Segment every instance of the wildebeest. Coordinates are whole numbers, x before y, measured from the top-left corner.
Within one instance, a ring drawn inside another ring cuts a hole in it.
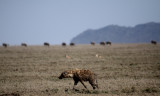
[[[104,46],[105,44],[105,42],[99,42],[101,43],[99,44]]]
[[[3,44],[2,43],[3,47],[7,48],[8,44],[4,43]]]
[[[73,90],[74,88],[75,90],[75,86],[79,83],[77,82],[81,82],[83,86],[87,89],[87,88],[83,81],[89,81],[89,82],[93,88],[94,89],[98,88],[97,77],[97,75],[89,70],[81,69],[76,69],[78,68],[74,69],[62,72],[60,76],[58,77],[59,79],[68,78],[73,78],[74,82]]]
[[[111,42],[109,41],[106,42],[107,45],[111,45]]]
[[[95,42],[91,42],[91,45],[95,45]]]
[[[75,43],[72,43],[71,41],[70,46],[75,46]]]
[[[66,46],[66,43],[64,42],[63,41],[62,46]]]
[[[156,44],[158,43],[156,41],[152,40],[151,39],[151,44],[157,45]]]
[[[47,42],[44,42],[44,46],[49,46],[51,45]]]
[[[27,44],[25,43],[21,43],[21,46],[27,47]]]

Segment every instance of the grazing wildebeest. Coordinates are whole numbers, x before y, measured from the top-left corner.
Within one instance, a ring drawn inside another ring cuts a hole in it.
[[[95,42],[91,42],[91,45],[95,45]]]
[[[3,44],[2,43],[3,47],[7,48],[8,44],[4,43]]]
[[[27,47],[27,44],[25,43],[21,43],[21,46]]]
[[[75,86],[79,83],[77,82],[81,82],[83,86],[87,89],[87,88],[83,81],[89,81],[89,82],[93,88],[93,89],[98,88],[97,77],[97,75],[89,70],[81,69],[76,69],[78,68],[74,69],[62,72],[60,76],[58,77],[59,79],[68,78],[73,78],[74,82],[73,90],[74,88],[75,90]]]
[[[66,46],[66,43],[64,42],[63,41],[62,46]]]
[[[111,45],[111,42],[109,41],[106,42],[107,45]]]
[[[101,43],[99,44],[104,46],[105,44],[105,42],[99,42]]]
[[[70,46],[75,46],[75,43],[72,43],[71,41]]]
[[[156,44],[158,43],[156,41],[152,40],[151,39],[151,44],[157,45]]]
[[[44,41],[44,46],[48,46],[49,48],[50,44],[46,42],[45,42]]]

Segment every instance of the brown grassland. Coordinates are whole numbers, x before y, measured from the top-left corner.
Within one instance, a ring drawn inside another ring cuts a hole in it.
[[[160,95],[160,44],[155,45],[149,44],[114,44],[110,46],[103,46],[97,45],[93,46],[89,45],[78,45],[70,47],[70,46],[63,47],[59,45],[51,46],[30,46],[26,47],[20,46],[11,46],[7,48],[0,46],[0,96],[61,96],[72,95],[77,96],[81,95],[86,96],[92,95],[109,96],[126,96],[130,95],[135,96],[156,96]],[[68,78],[60,80],[59,81],[58,77],[63,71],[74,68],[88,69],[94,72],[98,75],[98,83],[100,88],[95,90],[94,91],[88,82],[84,82],[90,91],[86,90],[80,82],[76,87],[76,90],[72,90],[74,83],[72,79]]]

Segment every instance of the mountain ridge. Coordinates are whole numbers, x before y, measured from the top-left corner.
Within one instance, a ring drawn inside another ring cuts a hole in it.
[[[102,41],[110,41],[114,43],[146,43],[152,41],[150,40],[155,40],[159,42],[160,42],[160,23],[150,22],[149,23],[141,24],[139,24],[133,27],[128,27],[116,25],[109,25],[105,27],[97,29],[89,29],[81,33],[72,39],[71,42],[73,42],[79,44],[88,44],[92,41],[98,43]]]

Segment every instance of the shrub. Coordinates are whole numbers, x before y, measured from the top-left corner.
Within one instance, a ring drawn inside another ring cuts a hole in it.
[[[151,93],[157,93],[158,91],[158,89],[154,87],[150,87],[152,88],[146,88],[143,90],[142,91],[142,92]]]
[[[120,92],[127,93],[131,93],[136,92],[136,91],[135,87],[127,88],[129,87],[122,89],[122,91]]]

